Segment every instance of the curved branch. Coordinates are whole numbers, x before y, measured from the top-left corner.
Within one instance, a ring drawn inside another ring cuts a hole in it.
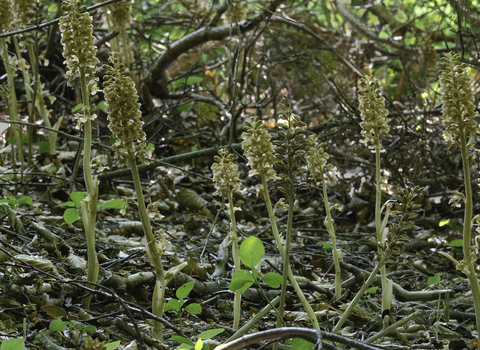
[[[421,52],[419,48],[405,46],[396,41],[392,40],[389,38],[381,38],[371,31],[361,22],[345,8],[340,0],[335,0],[335,3],[338,10],[343,17],[348,22],[359,32],[370,39],[380,43],[388,45],[399,50],[420,54]]]
[[[344,57],[333,47],[320,36],[316,33],[307,27],[303,24],[280,17],[274,16],[270,21],[275,22],[284,23],[288,25],[296,28],[303,31],[314,38],[317,41],[325,46],[328,50],[333,52],[337,55],[341,62],[342,62],[355,74],[360,78],[361,78],[365,75],[360,71],[350,62]]]
[[[149,70],[146,76],[151,77],[150,88],[152,96],[165,89],[162,83],[166,69],[182,54],[193,48],[210,41],[215,41],[222,40],[234,34],[232,30],[232,25],[227,25],[213,28],[207,26],[185,36],[174,43],[165,51],[164,51]],[[241,34],[252,30],[266,18],[273,14],[278,6],[284,1],[282,0],[273,0],[268,7],[255,17],[238,22],[238,29]]]

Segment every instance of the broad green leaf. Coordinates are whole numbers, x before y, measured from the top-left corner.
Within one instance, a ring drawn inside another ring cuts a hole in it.
[[[311,350],[314,348],[314,344],[311,343],[303,339],[298,338],[294,338],[286,341],[286,346],[287,348],[291,348],[294,350]]]
[[[178,342],[183,344],[187,344],[191,346],[192,346],[196,345],[189,339],[181,336],[175,335],[174,335],[170,338]]]
[[[22,338],[15,338],[17,339],[13,339],[5,340],[1,343],[0,350],[23,350],[24,348],[24,339]]]
[[[261,279],[261,280],[273,288],[279,288],[280,286],[283,282],[283,277],[277,273],[273,272],[268,272],[268,273],[264,275]]]
[[[197,314],[202,312],[202,308],[200,304],[196,303],[191,303],[193,304],[190,304],[185,307],[185,311],[190,313],[193,314]]]
[[[53,320],[50,324],[49,328],[51,332],[52,331],[62,331],[66,328],[67,324],[67,322],[59,320]]]
[[[170,299],[167,303],[165,311],[173,311],[176,315],[180,310],[180,305],[178,300],[176,299]]]
[[[74,192],[70,194],[70,197],[74,203],[77,208],[79,208],[81,207],[80,202],[84,200],[84,198],[89,194],[86,192]]]
[[[153,151],[155,150],[155,145],[152,143],[148,143],[146,147],[146,149]]]
[[[45,141],[39,141],[38,145],[39,147],[37,154],[49,153],[50,149],[50,145],[49,142]]]
[[[249,271],[243,270],[235,270],[233,274],[229,288],[231,291],[235,291],[241,289],[246,285],[244,284],[249,284],[249,286],[256,282],[253,276]]]
[[[118,341],[113,342],[109,343],[108,343],[104,345],[106,349],[104,350],[113,350],[117,348],[120,344],[122,342]]]
[[[101,207],[103,209],[122,209],[124,204],[124,202],[120,199],[113,199],[102,204]]]
[[[444,243],[444,246],[458,247],[462,247],[463,245],[463,239],[457,239],[455,240],[454,240],[449,243]]]
[[[176,294],[177,298],[181,299],[185,299],[189,294],[192,290],[194,286],[194,281],[192,281],[182,285],[182,286],[177,289]]]
[[[97,108],[102,109],[100,110],[105,110],[106,108],[105,100],[104,102],[103,100],[101,101],[97,104]]]
[[[217,329],[213,329],[205,331],[198,335],[198,338],[200,338],[204,340],[206,340],[210,339],[223,332],[224,330],[223,328],[219,328]]]
[[[239,251],[239,255],[242,263],[249,267],[253,269],[261,260],[265,253],[265,250],[262,242],[257,237],[251,236],[242,242]]]
[[[375,294],[377,291],[379,287],[378,286],[376,287],[371,287],[367,289],[367,292],[371,294]]]
[[[71,224],[77,220],[80,216],[80,215],[77,209],[71,208],[68,209],[67,208],[63,215],[65,222],[70,225]]]
[[[97,329],[94,326],[88,325],[84,327],[83,331],[87,333],[92,333],[96,332]]]
[[[23,196],[19,198],[18,201],[17,205],[19,206],[23,204],[27,204],[31,206],[33,205],[33,201],[31,197],[27,196]]]
[[[195,350],[202,350],[203,346],[203,344],[202,339],[198,339],[197,343],[195,345]]]

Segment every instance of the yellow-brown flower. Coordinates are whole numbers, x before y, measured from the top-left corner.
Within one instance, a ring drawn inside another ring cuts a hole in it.
[[[89,91],[93,96],[97,91],[97,83],[98,79],[96,76],[97,64],[100,62],[96,56],[98,50],[94,44],[92,21],[91,17],[86,11],[86,7],[82,5],[80,0],[64,0],[62,4],[62,10],[67,12],[67,15],[60,18],[61,41],[64,49],[63,54],[68,70],[66,74],[68,79],[68,85],[71,86],[71,82],[74,77],[80,77],[80,68],[84,68]]]
[[[106,108],[109,123],[108,126],[116,140],[112,148],[115,152],[115,157],[119,158],[122,164],[127,165],[128,161],[128,152],[133,152],[136,158],[141,158],[144,164],[149,156],[149,152],[145,148],[145,143],[146,135],[142,129],[143,123],[141,119],[140,105],[138,102],[138,95],[134,83],[124,65],[119,62],[119,54],[114,52],[110,54],[109,62],[114,66],[104,65],[104,69],[107,71],[104,77],[104,89]]]
[[[258,117],[254,117],[251,121],[246,123],[245,131],[242,135],[243,139],[242,148],[245,152],[245,156],[248,160],[248,164],[251,169],[249,173],[252,176],[257,174],[260,175],[265,174],[265,181],[274,180],[274,181],[279,178],[273,168],[275,161],[272,145],[270,141],[271,137],[268,133],[263,123]]]
[[[213,194],[217,195],[221,195],[223,190],[229,191],[230,187],[233,187],[232,191],[239,191],[240,189],[239,179],[238,172],[238,166],[234,162],[234,158],[233,154],[229,154],[228,149],[222,149],[218,152],[220,156],[215,156],[214,159],[217,163],[212,164],[211,168],[213,172],[213,179],[215,183],[215,188],[218,190]]]
[[[468,66],[460,61],[460,57],[456,54],[449,52],[441,60],[444,69],[440,71],[440,89],[443,105],[443,125],[445,129],[443,136],[450,148],[455,145],[459,146],[460,132],[461,126],[465,134],[465,139],[467,142],[469,138],[478,134],[478,125],[475,121],[476,114],[474,103],[474,96],[471,87],[471,78],[468,72]],[[467,146],[470,150],[474,150],[474,142],[468,142]]]
[[[366,76],[361,80],[359,92],[359,109],[361,113],[362,122],[360,124],[362,128],[361,134],[365,138],[361,141],[366,145],[371,142],[373,148],[381,148],[380,139],[380,134],[384,133],[388,134],[390,130],[387,121],[388,112],[385,107],[385,101],[384,97],[376,97],[380,92],[380,84],[373,76]]]

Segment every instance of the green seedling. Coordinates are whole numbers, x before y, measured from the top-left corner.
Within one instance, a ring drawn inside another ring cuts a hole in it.
[[[327,242],[317,242],[317,245],[322,246],[323,246],[323,248],[326,254],[327,253],[332,252],[332,244]]]
[[[0,210],[7,212],[7,204],[14,212],[20,206],[24,204],[28,204],[28,205],[32,206],[33,204],[32,198],[28,196],[14,197],[12,196],[7,199],[0,199]]]
[[[96,332],[96,327],[89,325],[85,325],[81,323],[72,320],[64,321],[60,318],[54,320],[50,323],[49,330],[55,332],[55,331],[62,332],[68,327],[69,329],[70,338],[76,345],[80,345],[81,341],[88,341],[88,334]],[[107,350],[114,350],[120,345],[120,341],[116,341],[102,345]]]
[[[192,290],[194,286],[194,281],[192,281],[182,285],[181,287],[177,289],[176,294],[178,299],[170,299],[166,304],[165,311],[171,311],[175,313],[175,314],[179,316],[180,328],[182,323],[182,312],[184,311],[192,314],[196,314],[201,313],[202,309],[201,305],[194,303],[187,305],[184,309],[183,307],[185,300],[188,296]]]
[[[434,285],[440,282],[441,280],[441,273],[437,273],[433,276],[430,276],[427,281],[427,284],[430,286]]]
[[[195,343],[189,339],[181,336],[173,335],[172,339],[182,344],[178,348],[178,350],[182,349],[186,349],[191,350],[191,349],[200,350],[210,350],[209,345],[203,344],[202,340],[206,340],[210,339],[219,334],[225,330],[222,328],[217,328],[219,329],[214,329],[203,332],[197,336],[197,342]]]
[[[235,270],[230,283],[229,288],[232,291],[240,290],[242,293],[253,284],[257,284],[261,288],[258,282],[258,270],[254,267],[259,264],[265,253],[264,244],[256,237],[251,236],[242,242],[239,251],[240,261],[252,270]],[[281,275],[273,272],[268,272],[259,279],[273,288],[279,288],[284,281]]]
[[[66,209],[63,216],[66,223],[71,224],[78,220],[81,215],[81,202],[84,200],[88,193],[86,192],[75,192],[70,194],[71,201],[60,204],[60,206],[66,206],[71,208]],[[114,199],[103,203],[99,202],[98,207],[99,210],[110,209],[121,209],[125,206],[121,199]],[[88,202],[87,204],[87,210],[89,207]]]

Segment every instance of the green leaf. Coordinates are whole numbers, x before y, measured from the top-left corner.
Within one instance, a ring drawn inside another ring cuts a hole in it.
[[[84,103],[80,103],[78,104],[72,109],[72,113],[74,113],[82,109],[84,105],[82,104]]]
[[[69,202],[62,203],[57,206],[62,206],[75,207],[75,204],[71,201],[67,201]]]
[[[80,202],[84,200],[84,198],[89,194],[86,192],[74,192],[70,194],[70,197],[74,203],[77,208],[79,208],[81,207]]]
[[[442,219],[439,223],[439,227],[440,227],[444,226],[448,224],[450,220],[448,219]]]
[[[198,339],[197,343],[195,345],[195,350],[202,350],[203,346],[203,344],[202,339]]]
[[[277,273],[273,272],[269,272],[260,279],[268,285],[273,288],[279,288],[280,286],[283,282],[283,277]]]
[[[192,107],[192,104],[188,103],[186,104],[184,104],[175,108],[178,112],[187,111]]]
[[[120,199],[113,199],[102,204],[101,207],[103,209],[122,209],[123,207],[124,202]]]
[[[27,196],[23,196],[19,198],[18,199],[18,206],[22,205],[23,204],[27,204],[31,206],[33,205],[33,201],[31,197]]]
[[[113,145],[116,141],[116,139],[112,134],[109,139],[110,146],[111,145]]]
[[[173,311],[176,315],[180,310],[180,305],[178,300],[176,299],[170,299],[167,303],[165,311]]]
[[[50,149],[50,145],[49,142],[45,141],[39,141],[38,146],[39,144],[39,150],[38,148],[37,154],[40,154],[49,153]]]
[[[286,347],[290,347],[294,349],[295,350],[313,350],[314,346],[315,345],[303,339],[298,338],[294,338],[286,341]]]
[[[48,12],[54,13],[57,12],[58,8],[58,5],[55,3],[51,3],[48,7]]]
[[[433,276],[430,276],[427,281],[428,286],[429,285],[433,285],[440,282],[441,278],[441,273],[437,273]]]
[[[63,215],[65,222],[70,225],[71,224],[77,220],[80,216],[80,215],[77,209],[73,208],[70,208],[66,210]]]
[[[249,284],[247,288],[253,284],[254,282],[255,284],[255,279],[251,273],[249,271],[245,270],[235,270],[233,274],[229,288],[231,291],[235,291],[241,289],[247,284]]]
[[[108,343],[104,345],[106,349],[104,350],[113,350],[117,348],[120,344],[122,342],[118,341],[113,342],[109,343]]]
[[[0,350],[23,350],[24,348],[24,339],[22,338],[15,338],[17,339],[12,339],[6,340],[1,343]]]
[[[457,239],[453,240],[449,243],[444,243],[444,246],[457,247],[463,247],[463,239]]]
[[[153,151],[155,150],[155,145],[152,143],[148,143],[146,147],[146,149]]]
[[[193,314],[198,314],[202,312],[202,308],[200,304],[196,303],[191,303],[193,304],[190,304],[185,307],[185,311],[190,313]]]
[[[332,248],[332,247],[331,243],[325,242],[317,242],[317,245],[322,246],[323,246],[324,250],[326,253],[331,252]]]
[[[87,333],[92,333],[96,332],[96,328],[94,326],[88,325],[84,327],[83,331]]]
[[[67,324],[67,322],[59,320],[54,320],[50,323],[49,330],[52,331],[62,331],[66,328]]]
[[[207,340],[212,338],[219,334],[221,334],[224,330],[223,328],[219,328],[217,329],[213,329],[205,331],[198,335],[198,338],[200,338],[204,340]]]
[[[105,100],[104,102],[103,100],[101,101],[97,104],[97,108],[102,109],[100,110],[105,110],[106,108]]]
[[[194,281],[192,281],[182,285],[182,286],[177,289],[176,294],[177,298],[181,299],[185,299],[189,294],[192,290],[194,286]]]
[[[367,289],[367,292],[371,294],[375,294],[377,291],[379,287],[378,286],[376,287],[371,287]]]
[[[257,237],[251,236],[242,242],[239,251],[239,255],[242,263],[249,267],[253,269],[261,260],[265,253],[265,250],[262,242]]]
[[[178,342],[183,344],[187,344],[191,346],[192,346],[196,345],[189,339],[181,336],[175,335],[174,335],[170,338]]]
[[[186,83],[187,87],[189,85],[198,84],[203,82],[203,78],[201,77],[191,76],[187,79]]]

